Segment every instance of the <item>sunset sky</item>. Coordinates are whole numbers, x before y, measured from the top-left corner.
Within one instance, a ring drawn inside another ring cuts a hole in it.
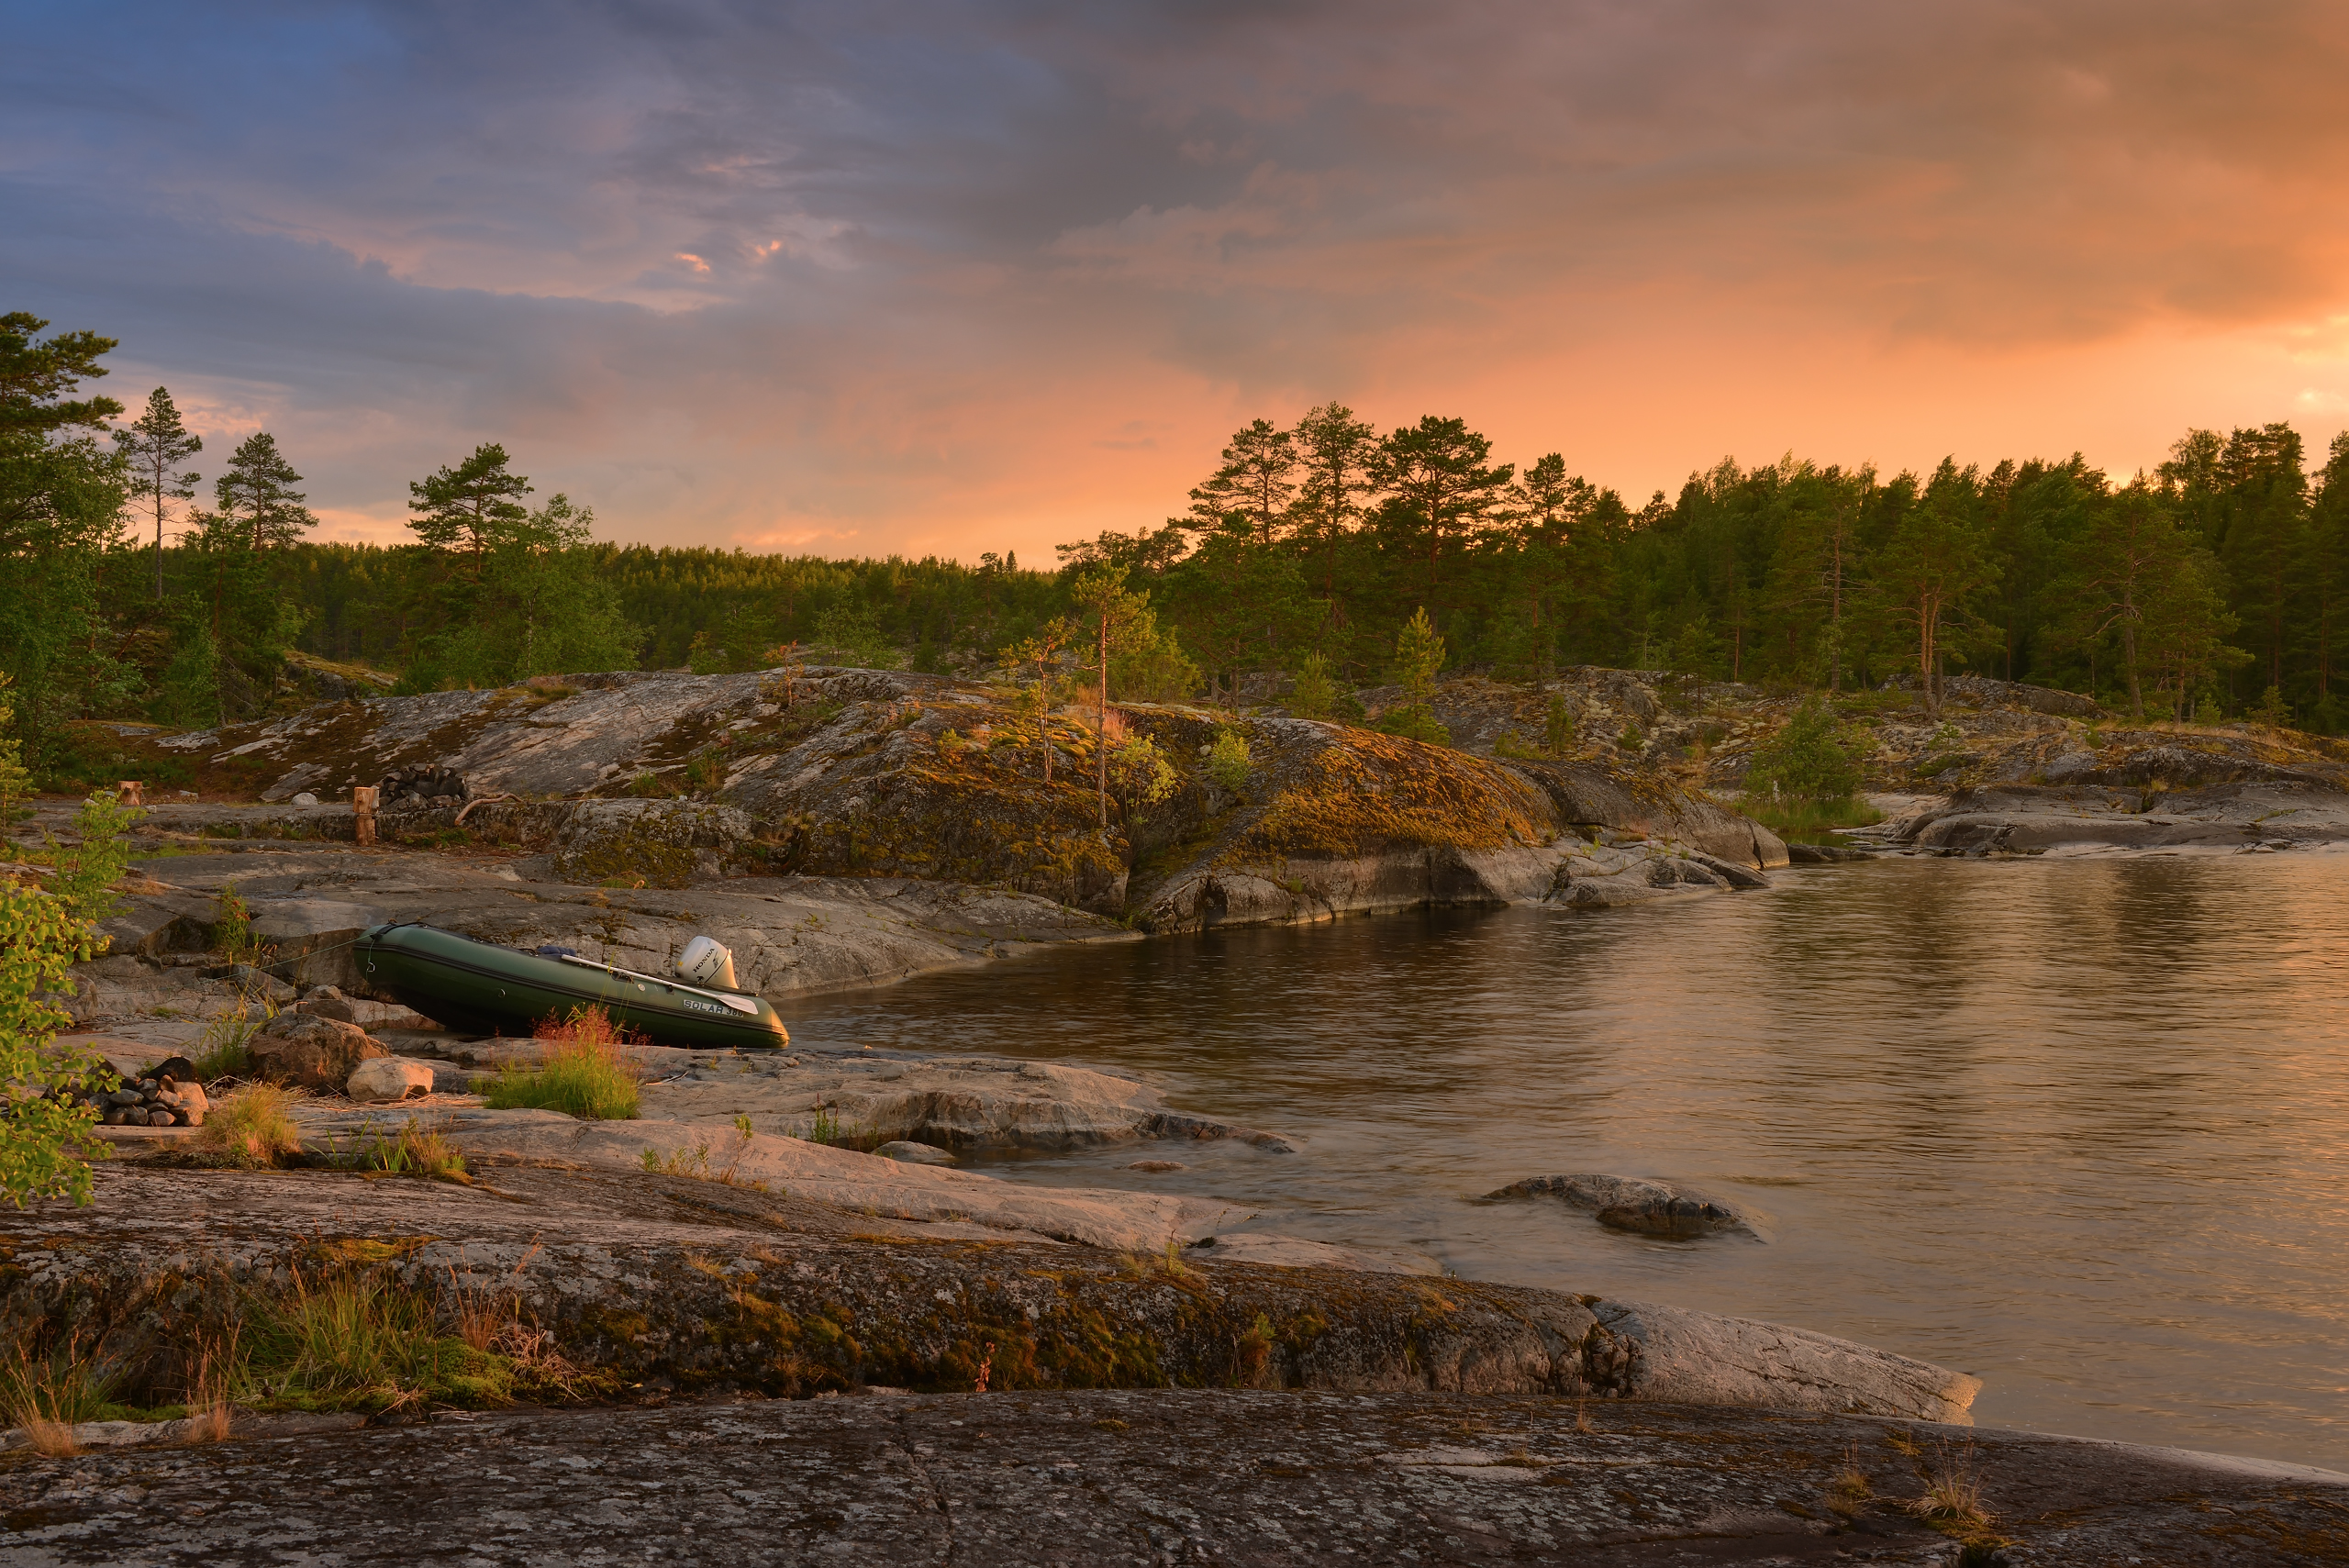
[[[13,6],[0,85],[0,305],[121,339],[105,390],[132,405],[164,383],[206,438],[207,481],[236,438],[273,429],[336,539],[405,539],[406,482],[494,439],[537,484],[594,506],[604,538],[840,554],[1016,551],[1048,565],[1052,543],[1175,514],[1235,425],[1337,399],[1384,428],[1431,412],[1464,416],[1512,462],[1562,450],[1571,470],[1640,499],[1727,455],[1909,466],[2081,452],[2118,474],[2154,463],[2184,428],[2292,421],[2318,458],[2349,417],[2349,9],[2337,4],[1928,3],[1047,4],[45,4]]]

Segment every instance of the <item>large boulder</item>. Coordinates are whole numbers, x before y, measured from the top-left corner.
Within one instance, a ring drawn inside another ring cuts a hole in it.
[[[388,1055],[385,1048],[355,1025],[309,1013],[280,1013],[255,1034],[249,1046],[256,1074],[269,1081],[324,1093],[340,1092],[360,1062]]]

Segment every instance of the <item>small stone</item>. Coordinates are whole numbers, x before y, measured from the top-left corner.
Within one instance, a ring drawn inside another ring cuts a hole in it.
[[[956,1162],[953,1155],[947,1151],[924,1143],[908,1140],[894,1140],[878,1146],[874,1152],[885,1158],[920,1165],[950,1165]]]
[[[328,984],[312,988],[296,1006],[297,1011],[346,1023],[357,1024],[357,1015],[353,1002],[337,988]]]
[[[157,1081],[159,1084],[173,1080],[183,1086],[195,1083],[199,1078],[195,1064],[185,1055],[175,1055],[153,1065],[146,1070],[146,1075]]]
[[[349,1074],[344,1090],[351,1099],[364,1103],[388,1103],[431,1095],[434,1085],[434,1071],[429,1064],[391,1057],[382,1057],[362,1062]]]
[[[303,792],[295,795],[292,799],[291,804],[298,807],[315,806],[319,804],[317,796],[314,793]]]

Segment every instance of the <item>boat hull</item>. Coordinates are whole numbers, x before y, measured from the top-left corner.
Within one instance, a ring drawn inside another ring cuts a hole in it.
[[[755,1006],[755,1013],[741,1013],[689,988],[496,946],[429,926],[398,923],[369,928],[355,942],[354,960],[366,986],[448,1028],[465,1032],[529,1036],[542,1019],[566,1018],[574,1007],[603,1007],[615,1024],[646,1036],[655,1044],[701,1050],[780,1049],[789,1044],[788,1031],[764,1000],[737,993]]]

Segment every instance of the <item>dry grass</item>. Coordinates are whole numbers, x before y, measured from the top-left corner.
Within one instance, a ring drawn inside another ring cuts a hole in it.
[[[289,1113],[297,1093],[273,1084],[252,1084],[208,1111],[197,1137],[199,1146],[217,1153],[230,1163],[250,1169],[275,1167],[284,1156],[299,1151],[302,1140]]]
[[[1971,1442],[1954,1451],[1944,1442],[1926,1467],[1924,1494],[1905,1505],[1912,1515],[1950,1533],[1963,1536],[1987,1530],[1993,1517],[1982,1507],[1983,1483]]]
[[[79,1451],[73,1434],[76,1424],[121,1413],[112,1401],[119,1377],[73,1341],[37,1358],[20,1345],[13,1362],[0,1365],[0,1420],[23,1429],[34,1451],[52,1457]]]

